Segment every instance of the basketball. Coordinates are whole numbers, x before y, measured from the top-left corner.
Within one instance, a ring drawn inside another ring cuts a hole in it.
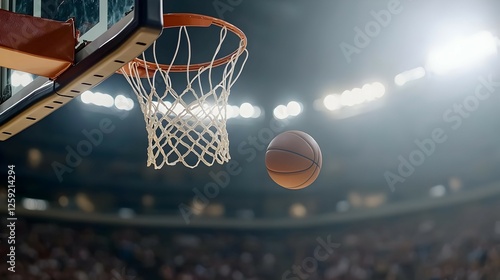
[[[309,135],[301,131],[286,131],[275,137],[270,143],[267,149],[265,159],[266,166],[268,173],[274,182],[283,187],[289,189],[302,189],[312,184],[317,178],[320,172],[322,165],[322,156],[320,148],[316,141]]]

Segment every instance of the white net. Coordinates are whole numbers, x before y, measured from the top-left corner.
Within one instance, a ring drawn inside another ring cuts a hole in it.
[[[177,47],[175,53],[168,69],[162,71],[156,57],[156,42],[153,46],[154,61],[156,65],[154,73],[150,76],[146,70],[147,78],[141,78],[141,70],[148,69],[145,63],[137,62],[129,63],[126,70],[130,75],[124,75],[136,94],[145,119],[148,136],[148,166],[154,165],[155,169],[159,169],[165,165],[173,165],[181,163],[190,168],[194,168],[202,162],[209,167],[216,162],[222,164],[230,160],[228,134],[226,129],[228,98],[232,87],[239,77],[248,58],[248,53],[243,42],[240,42],[239,50],[232,56],[217,75],[213,68],[228,34],[227,28],[223,26],[220,32],[220,41],[212,58],[210,65],[193,72],[188,70],[191,63],[191,43],[187,27],[180,27]],[[186,39],[188,51],[187,71],[183,73],[173,73],[172,68],[177,58],[183,37]],[[184,90],[174,91],[174,81],[177,87],[179,82],[185,83]],[[143,53],[143,60],[146,60]]]

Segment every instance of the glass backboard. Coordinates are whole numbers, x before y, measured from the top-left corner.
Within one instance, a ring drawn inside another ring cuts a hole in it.
[[[84,1],[70,0],[7,0],[5,5],[7,9],[17,13],[29,15],[61,21],[65,21],[70,18],[74,18],[76,26],[80,33],[80,41],[92,41],[96,39],[125,16],[128,12],[132,11],[134,4],[134,0],[88,0]],[[12,93],[14,94],[24,87],[28,81],[33,80],[34,77],[24,73],[17,73],[13,71],[6,70],[6,77],[12,87]]]
[[[85,91],[89,90],[110,76],[132,59],[138,56],[155,41],[162,32],[162,1],[158,0],[8,0],[2,0],[2,8],[18,13],[56,20],[63,21],[73,18],[77,29],[80,33],[80,46],[76,51],[74,65],[61,75],[55,81],[10,69],[1,68],[0,130],[0,141],[5,140],[23,130],[65,104]]]

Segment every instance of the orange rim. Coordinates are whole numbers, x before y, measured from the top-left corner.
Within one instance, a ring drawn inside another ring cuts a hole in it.
[[[247,39],[245,34],[237,27],[223,20],[208,16],[188,13],[172,13],[163,15],[164,28],[171,28],[187,26],[188,27],[209,27],[213,25],[221,28],[225,27],[240,38],[241,42],[239,48],[226,56],[209,62],[188,65],[174,65],[158,64],[137,58],[136,58],[127,64],[137,63],[140,77],[145,78],[153,76],[156,70],[160,69],[165,71],[178,72],[197,71],[208,66],[217,67],[226,64],[235,56],[240,56],[247,47]],[[129,76],[133,75],[126,66],[121,69],[120,73],[125,74]]]

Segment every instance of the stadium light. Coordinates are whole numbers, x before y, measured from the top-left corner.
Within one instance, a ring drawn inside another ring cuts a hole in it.
[[[93,93],[94,92],[89,91],[85,91],[80,97],[82,102],[86,104],[88,104],[92,103]]]
[[[340,95],[336,94],[329,94],[324,98],[323,103],[326,108],[331,111],[334,111],[339,109],[342,107],[340,97]]]
[[[114,106],[114,99],[111,95],[98,92],[97,91],[94,95],[93,103],[96,105],[105,107],[109,108],[113,106]]]
[[[302,104],[296,101],[291,101],[286,104],[288,105],[282,105],[284,104],[279,105],[274,109],[273,114],[276,119],[282,120],[290,117],[294,117],[299,115],[303,112],[303,108]]]
[[[22,86],[24,87],[31,83],[33,81],[33,77],[31,74],[18,71],[12,71],[11,78],[11,84],[13,87],[17,87]]]
[[[254,106],[254,115],[253,113],[252,118],[258,118],[262,115],[262,111],[260,107],[256,106]]]
[[[254,115],[255,111],[254,107],[252,104],[248,103],[244,103],[238,108],[240,109],[239,112],[241,116],[241,117],[246,118],[250,118]]]
[[[116,106],[116,100],[111,95],[99,92],[94,93],[90,91],[85,91],[80,97],[82,102],[86,104],[91,104],[104,107],[111,108],[111,107]],[[126,99],[123,101],[127,103],[126,107],[132,109],[133,107],[133,102],[131,99],[124,97]]]
[[[296,101],[290,101],[287,105],[287,111],[288,115],[293,116],[297,116],[302,113],[302,104]]]
[[[378,82],[373,82],[375,83],[366,84],[359,88],[355,88],[351,90],[346,90],[339,95],[337,94],[331,94],[326,96],[323,101],[323,104],[328,110],[333,111],[340,109],[343,107],[349,107],[358,105],[381,98],[385,95],[386,90],[384,85]]]
[[[129,111],[133,109],[134,105],[134,104],[133,100],[122,95],[117,95],[114,100],[114,104],[117,109],[122,110]]]
[[[497,54],[498,50],[498,46],[497,39],[490,33],[486,31],[482,31],[472,36],[460,38],[449,44],[435,50],[430,53],[427,62],[427,69],[437,74],[445,74],[458,68],[471,66],[480,62],[487,57]]]
[[[402,86],[411,81],[417,80],[422,78],[426,76],[426,72],[424,68],[423,67],[419,67],[401,73],[397,75],[396,75],[394,80],[396,85],[401,86]]]
[[[45,210],[48,208],[48,202],[44,200],[38,199],[27,198],[23,198],[22,200],[22,204],[25,209],[30,210],[44,211]]]
[[[279,105],[274,109],[273,113],[275,117],[276,118],[280,120],[281,120],[285,119],[289,117],[288,111],[286,106],[282,105]]]
[[[226,108],[227,119],[236,118],[240,116],[240,107],[238,106],[231,105],[227,105]]]

